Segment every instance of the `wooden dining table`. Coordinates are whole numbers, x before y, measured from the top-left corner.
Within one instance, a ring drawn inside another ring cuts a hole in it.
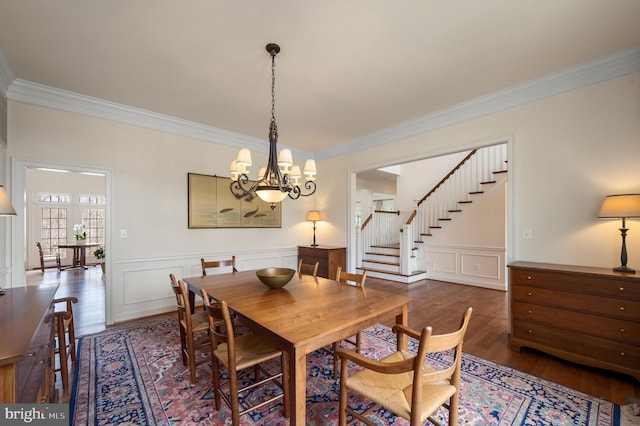
[[[72,265],[61,268],[62,269],[87,269],[86,264],[86,249],[100,246],[100,243],[86,243],[88,242],[81,243],[75,242],[77,243],[62,244],[58,244],[57,247],[59,249],[73,249],[73,256]]]
[[[288,354],[291,411],[290,425],[306,425],[306,355],[316,350],[345,339],[381,321],[395,317],[396,324],[408,324],[408,306],[412,298],[373,289],[361,288],[323,278],[296,274],[286,286],[280,289],[270,289],[259,281],[254,270],[183,279],[192,296],[204,289],[212,299],[226,301],[230,308],[241,316],[254,333],[268,339]],[[399,338],[398,349],[406,349],[407,343],[406,338]]]

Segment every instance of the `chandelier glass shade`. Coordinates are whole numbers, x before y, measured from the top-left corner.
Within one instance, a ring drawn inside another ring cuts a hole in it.
[[[300,166],[294,165],[291,150],[283,149],[278,154],[277,147],[278,132],[275,117],[275,57],[280,51],[280,47],[276,44],[271,43],[266,45],[266,50],[270,54],[272,63],[272,89],[271,120],[269,132],[269,153],[267,165],[259,169],[257,180],[251,181],[248,168],[252,166],[251,151],[245,148],[240,149],[236,158],[231,162],[230,171],[231,181],[230,189],[235,198],[251,200],[257,195],[260,199],[271,204],[271,208],[275,210],[275,203],[281,202],[288,196],[292,199],[297,199],[302,196],[309,196],[316,192],[315,178],[317,171],[314,159],[307,159],[301,172]]]

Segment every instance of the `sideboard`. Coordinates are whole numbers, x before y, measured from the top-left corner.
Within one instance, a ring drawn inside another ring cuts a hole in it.
[[[523,347],[530,347],[570,361],[594,367],[611,370],[630,375],[640,381],[640,277],[633,274],[617,273],[605,268],[585,267],[528,262],[516,262],[509,265],[511,318],[511,333],[510,342],[512,349],[518,351]]]
[[[346,247],[319,246],[315,247],[309,246],[298,246],[298,258],[303,260],[305,264],[314,264],[317,260],[319,263],[318,271],[317,275],[329,279],[335,279],[338,266],[339,266],[345,269],[346,261]]]
[[[0,348],[0,403],[49,403],[52,396],[51,363],[51,346],[53,338],[53,327],[54,297],[57,290],[57,286],[36,286],[5,289],[5,295],[0,296],[0,334],[3,342]]]

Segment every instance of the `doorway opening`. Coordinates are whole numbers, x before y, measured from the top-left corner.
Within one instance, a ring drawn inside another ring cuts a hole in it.
[[[82,231],[102,246],[106,253],[110,253],[110,216],[111,170],[19,159],[12,159],[12,200],[18,216],[11,224],[11,237],[12,244],[10,280],[13,287],[26,286],[34,280],[27,280],[27,272],[36,268],[36,258],[39,275],[39,257],[35,242],[44,237],[49,241],[50,249],[58,249],[50,245],[57,245],[61,240],[74,241],[74,225],[85,224]],[[88,267],[98,271],[99,276],[104,279],[104,285],[96,288],[103,288],[104,294],[97,299],[103,302],[104,324],[111,324],[110,303],[110,272],[111,256],[106,256],[104,278],[99,265]],[[93,250],[86,249],[86,262],[90,265],[98,261],[93,255]],[[63,263],[70,264],[72,256],[63,249],[59,249],[61,257],[66,257]],[[85,269],[79,270],[69,269],[59,273],[63,274],[84,273]],[[57,268],[45,271],[58,275]],[[65,218],[63,227],[60,218]]]

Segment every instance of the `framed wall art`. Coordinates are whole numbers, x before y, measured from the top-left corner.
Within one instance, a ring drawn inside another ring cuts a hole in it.
[[[192,229],[205,228],[280,228],[282,219],[281,212],[281,203],[277,203],[275,210],[271,210],[271,204],[263,201],[258,197],[246,197],[237,198],[230,190],[231,178],[191,173],[188,173],[188,228]]]

